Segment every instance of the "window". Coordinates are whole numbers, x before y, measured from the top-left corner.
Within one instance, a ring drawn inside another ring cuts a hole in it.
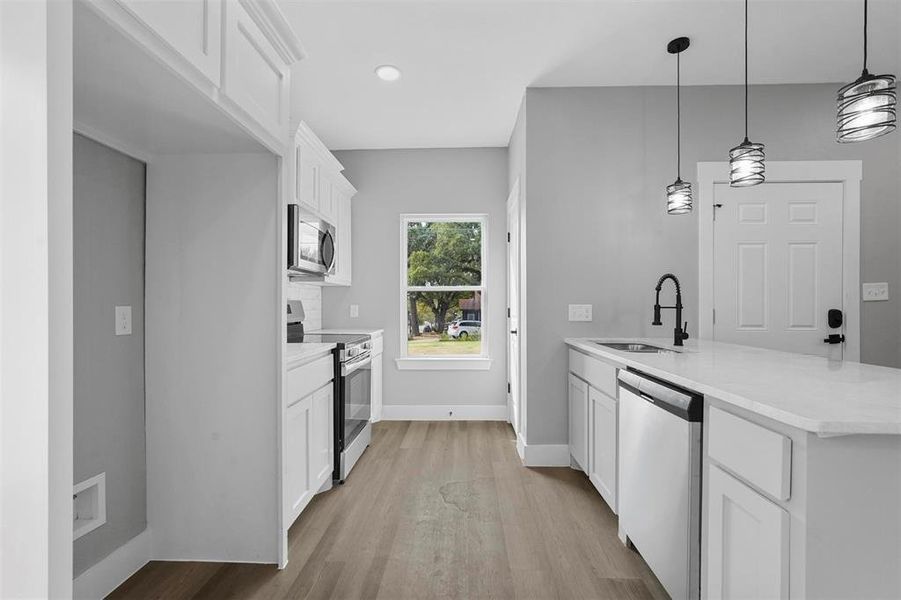
[[[487,338],[484,320],[486,313],[486,275],[487,215],[403,215],[401,221],[401,288],[400,292],[402,341],[398,368],[487,368]]]

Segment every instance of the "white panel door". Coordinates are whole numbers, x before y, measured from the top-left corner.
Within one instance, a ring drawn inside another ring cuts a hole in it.
[[[714,226],[714,336],[716,340],[841,359],[843,344],[827,344],[823,340],[831,334],[844,334],[843,328],[830,328],[827,319],[829,309],[843,310],[842,223],[843,184],[833,182],[815,183],[771,183],[748,188],[732,188],[727,184],[715,184],[716,207]]]
[[[508,312],[507,357],[508,367],[507,371],[508,391],[508,418],[517,434],[521,433],[521,393],[520,314],[520,237],[519,184],[517,180],[507,202],[507,229],[508,233],[507,256],[507,300]]]
[[[614,512],[617,512],[616,484],[617,478],[617,401],[593,387],[589,387],[590,412],[589,417],[590,424],[589,441],[589,461],[588,469],[589,479]]]
[[[789,543],[790,517],[785,510],[714,465],[710,465],[707,487],[708,515],[705,527],[707,534],[707,572],[704,597],[708,599],[783,599],[789,596]]]
[[[569,373],[569,439],[570,453],[583,471],[588,469],[588,406],[589,402],[588,393],[589,388],[588,384],[574,375]]]

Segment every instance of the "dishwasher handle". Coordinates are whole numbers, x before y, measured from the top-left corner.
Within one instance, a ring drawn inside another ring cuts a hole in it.
[[[703,395],[683,388],[630,368],[629,370],[620,370],[618,375],[619,385],[662,409],[690,422],[703,422]]]

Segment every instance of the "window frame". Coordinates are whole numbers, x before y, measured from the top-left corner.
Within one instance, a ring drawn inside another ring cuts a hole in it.
[[[405,213],[400,215],[400,240],[399,323],[400,343],[396,363],[398,370],[489,370],[492,360],[489,355],[489,332],[482,318],[481,345],[481,353],[477,355],[435,356],[411,356],[407,355],[408,307],[408,293],[419,291],[427,292],[454,291],[475,291],[481,294],[481,313],[483,317],[488,314],[488,261],[489,235],[488,231],[489,219],[487,213]],[[482,275],[480,286],[408,286],[408,225],[416,222],[479,222],[481,229],[481,261]]]

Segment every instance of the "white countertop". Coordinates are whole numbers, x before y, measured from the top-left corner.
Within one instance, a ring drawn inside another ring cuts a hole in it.
[[[674,348],[672,340],[653,338],[570,338],[565,340],[567,345],[621,366],[627,366],[797,428],[822,435],[863,434],[901,434],[901,370],[852,362],[832,361],[825,358],[702,340],[688,340],[684,348]],[[595,341],[642,342],[680,351],[653,354],[624,352],[597,345]]]
[[[383,335],[383,329],[352,328],[346,329],[323,329],[307,332],[305,333],[312,334],[367,334],[373,337],[378,337]]]
[[[336,347],[335,343],[305,343],[287,343],[284,355],[284,361],[287,369],[291,369],[320,356],[325,356]]]

